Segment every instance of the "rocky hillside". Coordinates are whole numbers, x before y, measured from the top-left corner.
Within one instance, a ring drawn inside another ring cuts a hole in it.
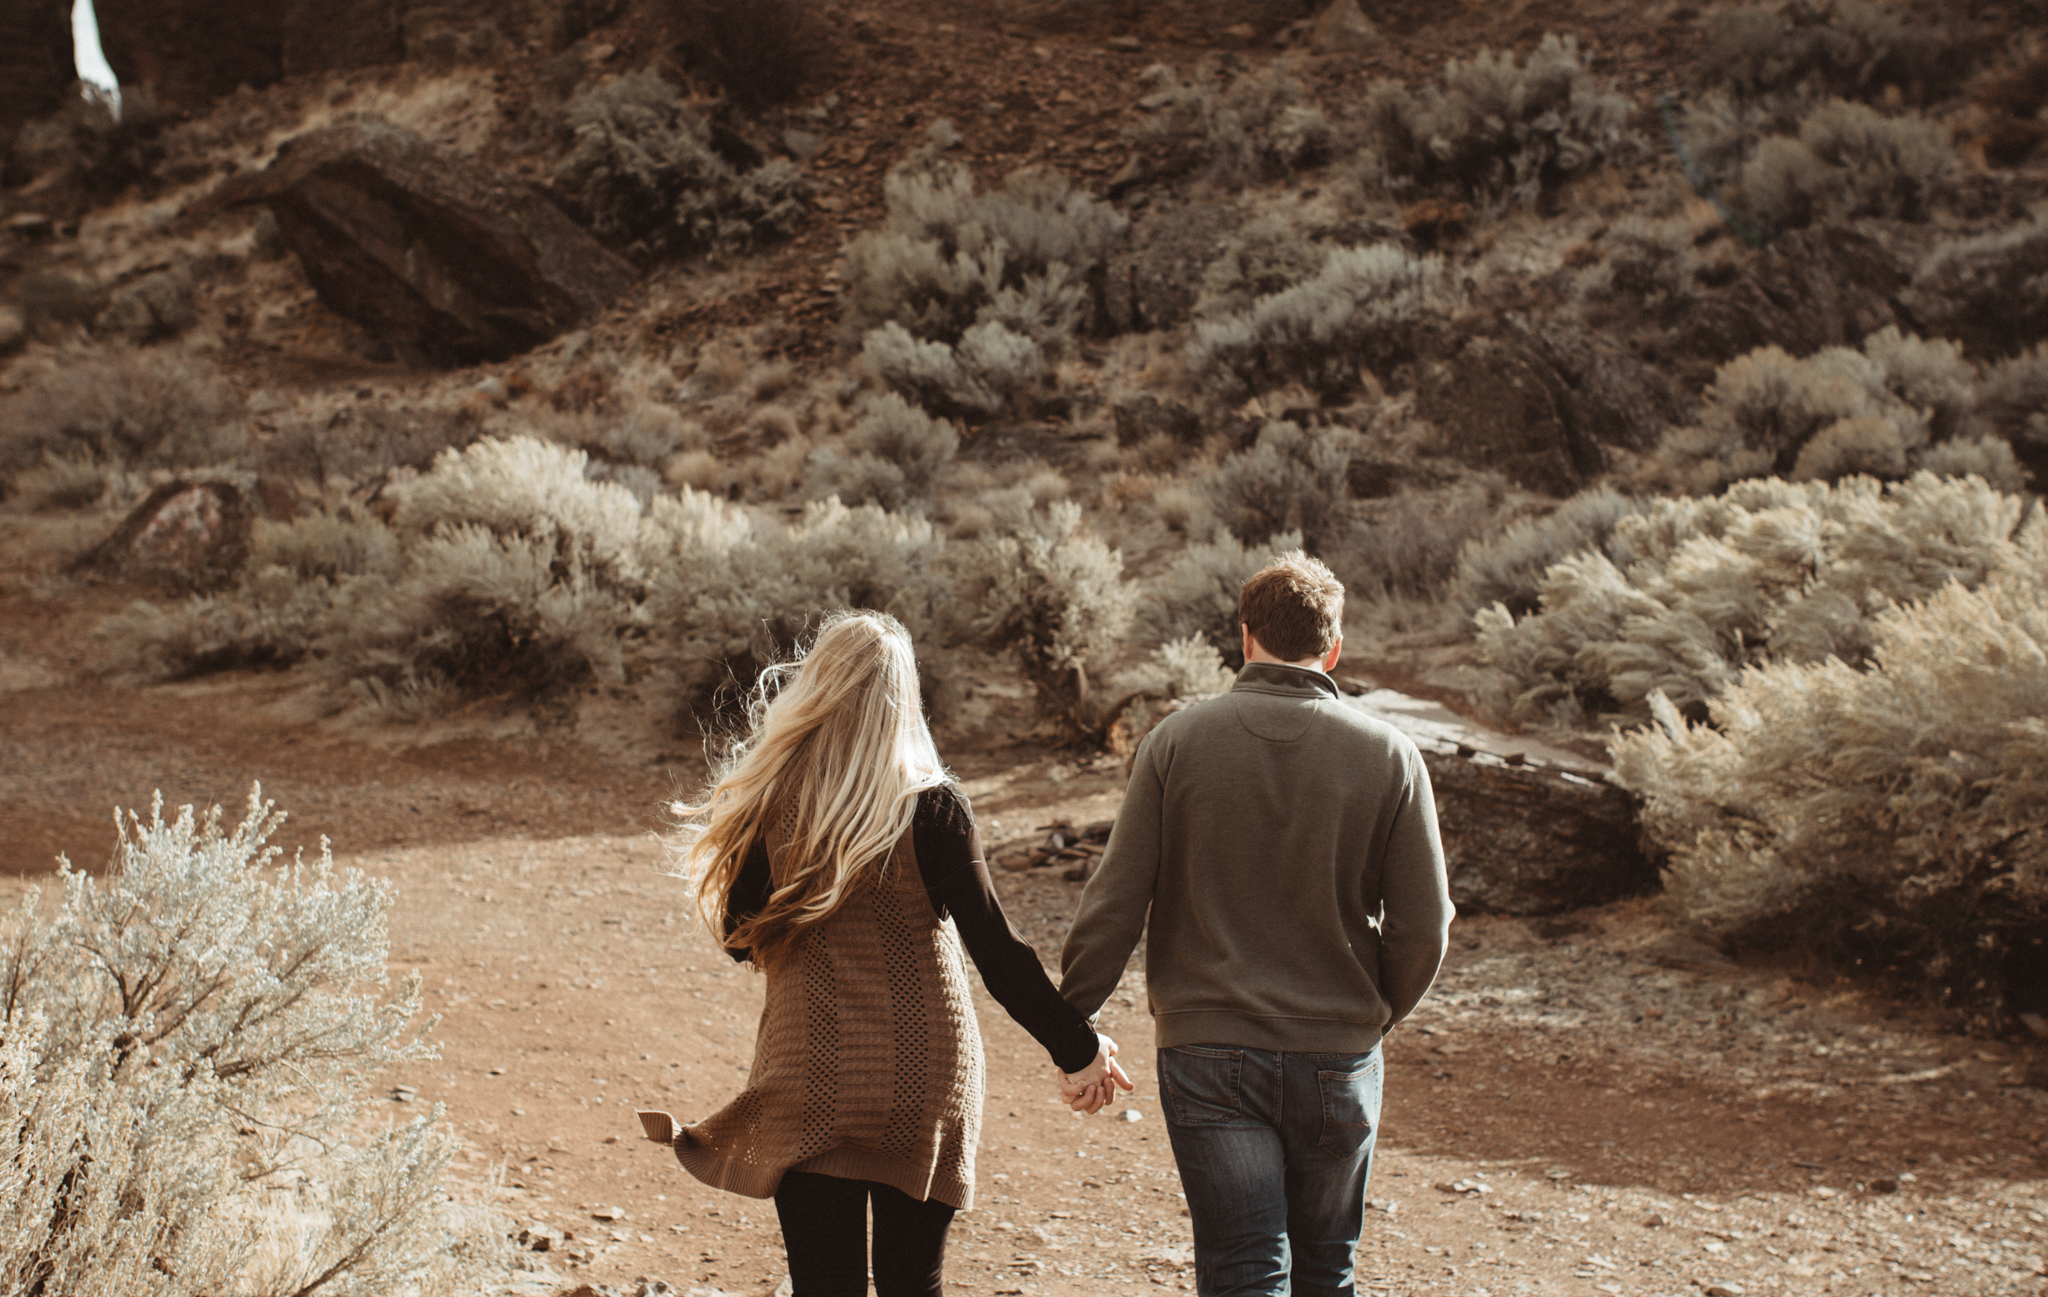
[[[119,122],[68,84],[59,5],[11,8],[0,102],[0,482],[23,598],[135,593],[78,654],[94,672],[139,684],[283,670],[314,715],[406,734],[456,722],[605,732],[646,754],[696,740],[825,607],[887,607],[918,636],[933,713],[957,750],[1014,738],[1126,750],[1160,707],[1228,682],[1234,584],[1276,550],[1305,545],[1353,590],[1347,671],[1596,754],[1610,741],[1683,915],[1723,942],[1776,942],[1814,920],[1839,956],[1932,973],[2001,1017],[2044,955],[2035,724],[2048,722],[2048,683],[1917,648],[1987,636],[1974,662],[2030,661],[2048,569],[2032,487],[2048,465],[2044,15],[2034,3],[1203,3],[545,3],[137,4],[108,0],[100,22],[126,97]],[[1880,718],[1844,735],[1803,716]],[[1787,776],[1847,750],[1814,784]]]

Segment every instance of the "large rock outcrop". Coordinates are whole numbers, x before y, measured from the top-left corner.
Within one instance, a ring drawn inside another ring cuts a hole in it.
[[[1634,800],[1607,779],[1606,765],[1539,742],[1485,729],[1436,704],[1387,690],[1373,690],[1351,698],[1350,703],[1395,726],[1415,742],[1430,773],[1448,866],[1452,899],[1462,910],[1531,916],[1553,914],[1653,891],[1659,882],[1657,866],[1643,853]]]
[[[631,285],[635,271],[528,186],[492,175],[472,161],[388,123],[359,122],[320,129],[287,142],[267,171],[235,187],[229,201],[267,201],[277,218],[281,233],[323,301],[415,363],[460,364],[501,359],[529,348],[593,317]]]

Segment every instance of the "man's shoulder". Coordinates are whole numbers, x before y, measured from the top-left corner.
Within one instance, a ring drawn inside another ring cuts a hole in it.
[[[1402,763],[1419,761],[1419,750],[1409,736],[1390,722],[1341,697],[1307,703],[1291,703],[1282,705],[1313,705],[1318,715],[1312,733],[1317,742],[1333,745],[1352,758],[1376,755]],[[1189,701],[1161,718],[1145,741],[1166,750],[1182,745],[1234,741],[1245,726],[1236,709],[1247,701],[1247,695],[1233,690]]]

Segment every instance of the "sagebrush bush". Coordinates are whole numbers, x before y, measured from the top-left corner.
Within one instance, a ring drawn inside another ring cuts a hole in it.
[[[1483,50],[1472,59],[1449,61],[1441,85],[1414,92],[1401,82],[1381,81],[1370,87],[1363,106],[1364,149],[1358,161],[1359,181],[1401,195],[1436,191],[1464,198],[1485,209],[1535,205],[1567,181],[1618,159],[1631,144],[1629,101],[1599,84],[1586,72],[1574,38],[1550,34],[1519,64],[1512,54]]]
[[[17,391],[0,398],[0,474],[12,475],[37,463],[46,453],[65,458],[89,457],[105,464],[150,467],[206,467],[238,463],[247,457],[249,438],[242,403],[216,366],[202,357],[168,347],[145,349],[112,346],[52,355],[29,372]]]
[[[1923,600],[1953,582],[1968,589],[2026,559],[2018,532],[2030,509],[2022,497],[1998,492],[1980,480],[1920,474],[1895,484],[1857,476],[1834,483],[1747,479],[1710,498],[1654,498],[1615,519],[1603,542],[1555,562],[1539,582],[1540,609],[1518,617],[1498,602],[1476,615],[1480,656],[1501,675],[1495,705],[1514,717],[1575,723],[1598,714],[1644,715],[1653,690],[1680,707],[1697,707],[1729,687],[1747,667],[1773,662],[1804,664],[1835,658],[1854,667],[1867,659],[1873,647],[1872,617],[1889,604]]]
[[[1235,684],[1236,672],[1227,666],[1216,646],[1199,635],[1165,642],[1155,649],[1137,674],[1147,686],[1170,698],[1192,698],[1226,692]]]
[[[1282,291],[1258,299],[1248,311],[1200,323],[1185,355],[1191,373],[1229,397],[1299,383],[1326,394],[1356,388],[1361,367],[1382,368],[1406,352],[1409,327],[1427,312],[1442,309],[1453,299],[1440,257],[1416,257],[1391,243],[1330,251],[1316,274]]]
[[[2037,213],[2031,221],[1988,233],[1938,244],[1919,265],[1908,299],[1918,315],[1950,336],[1965,339],[1976,354],[1987,358],[2014,353],[2048,336],[2048,214]]]
[[[1283,532],[1294,533],[1309,550],[1321,552],[1340,530],[1342,508],[1349,498],[1347,472],[1360,440],[1354,431],[1334,425],[1305,429],[1290,421],[1264,425],[1251,448],[1225,459],[1208,482],[1215,515],[1230,531],[1249,543],[1263,542]]]
[[[949,421],[935,419],[891,392],[870,398],[846,437],[844,451],[826,447],[813,452],[806,473],[806,493],[816,499],[835,494],[847,504],[873,503],[892,509],[929,498],[942,471],[953,461],[959,446],[959,428]]]
[[[1048,711],[1076,735],[1096,737],[1111,718],[1100,713],[1102,701],[1090,677],[1101,678],[1117,651],[1133,612],[1134,594],[1123,576],[1123,558],[1084,526],[1079,505],[1062,500],[1031,514],[1020,528],[984,538],[966,547],[953,559],[952,597],[965,614],[966,632],[987,651],[1012,656],[1039,691]]]
[[[532,702],[551,713],[567,712],[573,694],[592,681],[616,682],[623,679],[619,634],[631,618],[631,606],[606,572],[554,537],[496,533],[483,525],[448,525],[408,543],[408,563],[397,575],[353,581],[337,588],[321,646],[329,666],[366,701],[444,695]]]
[[[1762,140],[1740,170],[1735,206],[1760,230],[1772,232],[1861,217],[1921,220],[1930,214],[1958,160],[1947,127],[1914,114],[1888,117],[1860,104],[1835,99],[1821,104],[1801,121],[1796,136],[1776,135]]]
[[[786,659],[821,614],[847,607],[891,612],[911,631],[929,693],[944,684],[943,645],[935,632],[945,594],[944,539],[925,519],[891,513],[873,505],[850,507],[835,498],[809,505],[796,525],[755,530],[699,496],[687,515],[677,509],[651,580],[647,608],[649,658],[673,672],[688,707],[714,711],[741,705],[745,690],[771,662]]]
[[[1336,131],[1323,110],[1310,100],[1284,60],[1278,60],[1227,82],[1214,65],[1202,66],[1188,78],[1159,65],[1148,73],[1158,87],[1140,101],[1145,114],[1129,134],[1137,167],[1148,180],[1165,180],[1198,172],[1216,184],[1233,187],[1273,178],[1329,160],[1336,141]]]
[[[9,480],[9,496],[17,506],[29,512],[83,509],[100,501],[109,491],[109,467],[88,451],[75,451],[62,455],[45,449],[38,464],[15,473]]]
[[[1139,644],[1157,646],[1172,641],[1199,640],[1213,645],[1233,667],[1243,664],[1237,609],[1242,583],[1278,556],[1301,547],[1303,539],[1298,531],[1275,534],[1261,544],[1247,545],[1228,531],[1220,531],[1209,541],[1192,543],[1178,551],[1160,574],[1138,584],[1139,593],[1134,610],[1134,634]]]
[[[1453,581],[1467,538],[1488,532],[1504,507],[1505,484],[1500,479],[1483,476],[1433,488],[1413,487],[1386,498],[1368,502],[1356,511],[1360,515],[1329,542],[1325,558],[1334,572],[1355,595],[1377,599],[1413,598],[1430,601],[1440,598]]]
[[[651,67],[581,92],[568,102],[563,119],[573,147],[552,175],[551,186],[598,235],[639,255],[747,248],[790,236],[804,218],[812,186],[802,172],[785,160],[773,159],[742,173],[713,148],[710,123]]]
[[[997,190],[979,194],[967,169],[927,150],[892,170],[884,183],[887,215],[882,228],[860,235],[847,246],[844,330],[879,379],[943,411],[990,414],[1035,385],[1048,362],[1070,344],[1077,331],[1095,327],[1097,306],[1088,284],[1128,225],[1122,215],[1056,176],[1018,173]]]
[[[1468,540],[1460,550],[1449,596],[1467,616],[1497,603],[1518,617],[1538,608],[1542,577],[1555,563],[1584,550],[1604,550],[1619,520],[1640,513],[1644,504],[1603,485],[1576,494],[1542,516],[1517,520],[1495,535]]]
[[[1230,315],[1250,308],[1258,298],[1274,295],[1314,275],[1322,266],[1329,250],[1311,240],[1297,223],[1269,215],[1254,220],[1225,240],[1221,251],[1204,269],[1196,307],[1198,316]]]
[[[454,1238],[443,1221],[441,1178],[454,1142],[435,1115],[381,1130],[364,1115],[366,1073],[433,1055],[413,1031],[421,1000],[417,974],[386,999],[390,886],[334,867],[328,854],[279,866],[267,840],[283,817],[253,795],[247,817],[225,829],[219,812],[121,817],[119,847],[98,877],[62,864],[63,899],[46,918],[32,893],[0,926],[0,1292],[60,1297],[119,1292],[191,1297],[223,1292],[372,1294],[474,1290],[491,1255],[484,1237]],[[297,1181],[299,1210],[284,1220],[273,1206]]]
[[[1697,72],[1700,83],[1745,98],[1804,92],[1856,98],[1873,97],[1889,85],[1939,93],[1968,69],[1956,57],[1955,44],[1942,29],[1906,22],[1883,5],[1864,0],[1838,0],[1826,6],[1791,6],[1763,3],[1727,5],[1708,13]]]
[[[2038,513],[2013,543],[2012,559],[1975,590],[1956,582],[1874,617],[1869,662],[1860,668],[1838,659],[1770,662],[1745,670],[1706,704],[1711,723],[1689,725],[1661,693],[1648,695],[1656,723],[1616,737],[1612,745],[1618,781],[1642,798],[1644,831],[1668,855],[1667,903],[1678,916],[1714,937],[1777,944],[1794,939],[1807,950],[1908,965],[1920,981],[2002,1023],[2008,994],[2027,991],[2027,961],[2048,927],[2048,851],[2038,827],[2048,820],[2048,531]]]
[[[945,412],[988,416],[1019,405],[1038,387],[1049,366],[1040,342],[993,319],[969,327],[955,344],[920,339],[893,321],[866,332],[860,356],[867,371],[888,388],[907,393],[928,407]]]
[[[1668,431],[1642,470],[1643,482],[1654,488],[1701,495],[1743,478],[1777,474],[1801,480],[1834,478],[1859,473],[1894,479],[1943,462],[1978,462],[1975,451],[1958,461],[1958,451],[1939,449],[1951,442],[1975,442],[1990,430],[1977,415],[1979,372],[1952,342],[1924,340],[1889,328],[1867,338],[1861,350],[1832,346],[1800,359],[1770,345],[1724,364],[1704,394],[1698,424]],[[2022,481],[2015,467],[1993,484],[2016,490]]]

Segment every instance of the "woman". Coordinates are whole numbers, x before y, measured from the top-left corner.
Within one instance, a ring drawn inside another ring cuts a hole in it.
[[[800,661],[768,669],[756,695],[752,724],[702,803],[682,806],[684,858],[706,921],[719,923],[729,953],[766,972],[767,993],[748,1085],[724,1110],[678,1133],[673,1144],[680,1163],[705,1184],[777,1203],[796,1297],[865,1294],[868,1268],[867,1207],[874,1208],[873,1273],[878,1297],[940,1294],[945,1238],[955,1211],[970,1207],[984,1084],[981,1042],[961,952],[963,942],[995,999],[1053,1056],[1065,1089],[1097,1107],[1120,1076],[1111,1043],[1056,993],[1031,947],[1007,924],[993,892],[969,805],[945,774],[924,720],[912,647],[902,626],[886,615],[856,611],[831,617]]]

